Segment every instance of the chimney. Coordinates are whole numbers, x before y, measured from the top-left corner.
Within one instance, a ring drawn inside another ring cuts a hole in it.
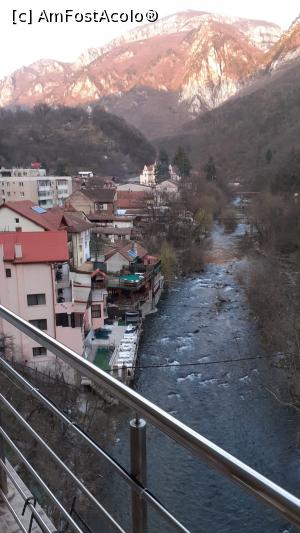
[[[15,259],[21,259],[22,257],[22,245],[20,244],[15,244]]]

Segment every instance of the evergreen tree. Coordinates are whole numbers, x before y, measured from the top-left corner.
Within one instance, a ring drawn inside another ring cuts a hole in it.
[[[206,174],[206,179],[209,181],[215,181],[216,179],[216,168],[214,160],[212,156],[210,156],[207,163],[204,167],[204,170]]]
[[[173,163],[178,168],[179,172],[182,177],[189,177],[192,166],[188,157],[186,153],[183,148],[179,146],[176,153],[174,158]]]
[[[272,151],[273,150],[269,149],[266,151],[265,158],[268,164],[271,162],[273,155]]]
[[[55,171],[55,175],[60,176],[64,176],[68,175],[65,163],[61,160],[59,160],[58,159],[57,164]]]
[[[161,149],[159,153],[159,161],[167,166],[169,166],[169,156],[166,150],[165,149]]]
[[[156,169],[156,182],[158,183],[164,180],[169,178],[169,157],[167,152],[163,149],[161,149],[159,153],[157,166]]]

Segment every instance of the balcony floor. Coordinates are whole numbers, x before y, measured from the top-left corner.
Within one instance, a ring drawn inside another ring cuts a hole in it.
[[[22,512],[24,505],[24,501],[8,477],[8,498],[10,503],[25,527],[28,530],[31,517],[30,509],[27,508],[24,516],[22,516]],[[0,531],[4,533],[20,533],[20,529],[6,504],[0,501]],[[20,478],[10,465],[8,465],[10,470],[15,477],[18,483],[26,495],[26,497],[33,496]],[[39,505],[37,504],[36,508],[44,522],[48,525],[49,529],[53,529],[54,533],[55,528]],[[31,531],[33,533],[41,533],[41,530],[34,519]]]

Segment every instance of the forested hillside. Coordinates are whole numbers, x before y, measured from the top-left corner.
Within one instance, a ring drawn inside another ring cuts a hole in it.
[[[145,163],[152,162],[155,157],[155,152],[152,146],[137,129],[129,125],[122,119],[100,109],[94,109],[92,113],[88,113],[82,108],[73,108],[61,107],[51,108],[44,104],[36,106],[31,112],[19,109],[15,111],[5,110],[0,110],[0,166],[26,166],[35,160],[43,162],[49,171],[60,174],[67,173],[74,173],[83,168],[87,168],[101,175],[126,175],[138,172]]]

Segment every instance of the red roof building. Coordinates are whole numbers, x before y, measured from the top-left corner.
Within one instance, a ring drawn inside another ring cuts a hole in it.
[[[39,207],[29,200],[21,201],[6,202],[0,206],[0,214],[2,209],[9,209],[31,221],[48,231],[56,231],[64,229],[73,233],[84,231],[91,228],[93,226],[81,216],[80,213],[72,211],[66,211],[60,207],[51,208],[47,210]]]
[[[15,264],[44,263],[48,263],[65,262],[69,260],[69,256],[67,240],[67,233],[64,231],[49,231],[45,232],[0,232],[0,246],[3,250],[3,260],[6,262],[11,262]]]
[[[119,209],[129,209],[133,208],[142,209],[147,207],[151,203],[153,199],[153,195],[149,194],[148,192],[142,191],[117,191],[117,196],[116,207]]]
[[[90,257],[90,231],[93,226],[86,218],[83,213],[71,211],[65,211],[62,207],[57,207],[46,210],[30,201],[15,201],[3,203],[0,207],[0,231],[24,233],[36,231],[44,233],[50,231],[66,231],[68,235],[69,247],[71,264],[76,268],[80,268]]]

